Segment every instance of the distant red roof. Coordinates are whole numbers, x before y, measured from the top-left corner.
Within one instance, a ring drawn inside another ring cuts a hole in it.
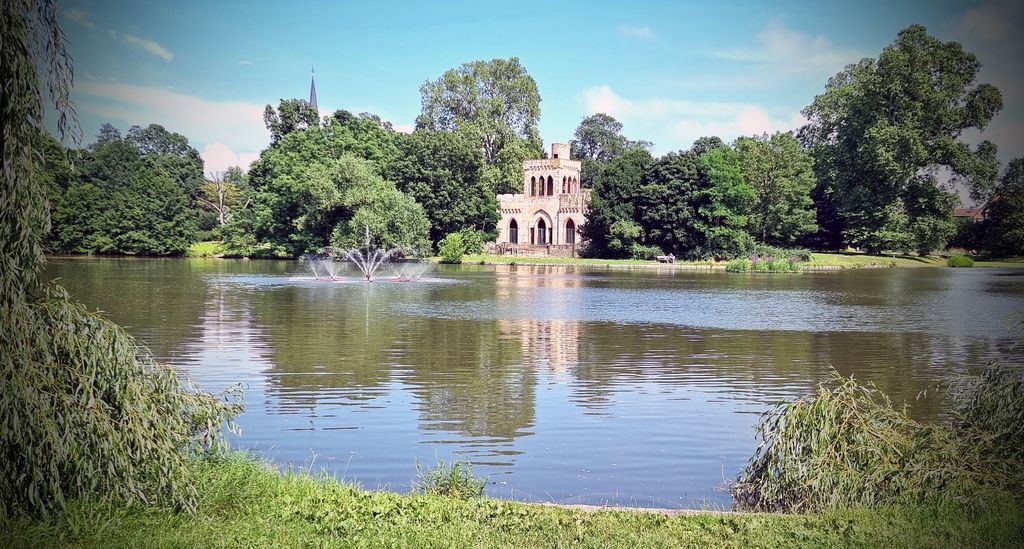
[[[970,218],[976,221],[981,221],[985,218],[984,208],[977,208],[969,207],[965,208],[959,207],[954,209],[953,216],[957,218]]]

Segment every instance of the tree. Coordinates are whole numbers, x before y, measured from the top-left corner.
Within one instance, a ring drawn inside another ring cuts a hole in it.
[[[627,149],[638,147],[650,150],[651,144],[645,141],[630,141],[621,134],[622,124],[614,118],[604,113],[599,113],[584,118],[575,131],[574,139],[570,141],[571,158],[581,160],[582,165],[581,176],[581,185],[587,188],[591,186],[596,163],[606,163],[624,154]]]
[[[224,174],[212,173],[201,188],[197,201],[217,216],[218,227],[223,227],[227,222],[233,211],[238,205],[247,184],[245,175],[239,167],[231,167]]]
[[[276,111],[269,103],[264,109],[264,121],[266,128],[270,131],[272,144],[276,143],[289,133],[319,126],[319,115],[317,110],[307,101],[300,99],[286,99],[282,98]]]
[[[125,138],[115,139],[116,129],[109,125],[100,133],[105,137],[78,154],[77,170],[46,162],[43,173],[66,180],[65,184],[52,186],[53,220],[50,244],[55,250],[79,253],[121,253],[155,255],[178,255],[199,238],[198,221],[207,213],[194,205],[202,202],[202,159],[184,136],[166,130],[161,126],[153,124],[146,127],[133,126]]]
[[[0,400],[3,435],[0,443],[0,514],[4,516],[41,515],[61,508],[74,499],[112,502],[116,505],[154,504],[193,510],[196,492],[187,463],[189,456],[203,447],[195,433],[203,431],[216,441],[224,423],[240,410],[212,396],[185,391],[175,370],[154,362],[130,335],[112,322],[70,300],[66,291],[55,285],[41,286],[37,277],[43,265],[42,244],[49,233],[46,179],[35,175],[44,167],[42,87],[53,100],[61,136],[76,138],[69,96],[72,85],[72,69],[54,0],[5,0],[0,5],[0,139],[3,149],[3,213],[0,217]]]
[[[816,219],[810,192],[815,184],[812,158],[802,148],[798,140],[790,133],[778,132],[771,136],[742,137],[736,141],[736,148],[740,155],[744,176],[755,192],[748,229],[751,235],[761,243],[779,246],[791,246],[816,229]]]
[[[1024,256],[1024,158],[1016,158],[1010,162],[986,207],[986,217],[983,227],[987,250],[995,256],[1008,257],[1017,257]]]
[[[422,109],[416,120],[417,129],[452,132],[460,128],[470,131],[479,138],[487,166],[518,168],[513,162],[522,160],[522,153],[503,158],[502,152],[512,148],[538,158],[543,153],[537,125],[540,114],[540,97],[536,83],[516,57],[486,61],[473,61],[447,71],[437,80],[427,82],[420,88]],[[500,193],[516,187],[522,174],[507,174],[505,169],[498,168],[493,188]]]
[[[700,156],[698,163],[702,176],[702,188],[697,194],[697,209],[699,221],[696,225],[697,230],[703,233],[704,243],[697,251],[699,256],[719,259],[734,258],[748,253],[752,243],[746,231],[750,208],[755,198],[755,192],[744,179],[739,155],[732,147],[722,146],[710,150]]]
[[[109,123],[103,123],[101,126],[96,139],[96,143],[104,143],[104,142],[120,140],[122,138],[120,130]]]
[[[644,231],[644,242],[676,255],[693,259],[716,258],[729,258],[744,254],[750,247],[750,237],[745,234],[749,210],[754,198],[754,191],[744,180],[739,154],[716,137],[706,137],[697,140],[689,151],[670,153],[655,161],[645,173],[642,186],[636,191],[635,216]]]
[[[110,240],[109,247],[98,251],[131,254],[158,255],[182,255],[196,239],[196,226],[189,198],[179,184],[151,161],[141,163],[135,167],[132,183],[114,193],[109,202],[110,207],[105,214],[103,232]]]
[[[484,159],[475,136],[464,130],[450,133],[420,130],[409,134],[400,134],[397,139],[399,154],[388,169],[387,178],[395,182],[398,189],[412,196],[424,209],[430,221],[430,240],[435,243],[447,234],[470,228],[493,235],[498,218],[496,199],[483,179]]]
[[[600,165],[594,178],[594,185],[588,210],[587,221],[580,230],[586,244],[585,254],[596,257],[629,257],[632,252],[631,247],[639,236],[629,223],[634,223],[635,211],[634,203],[645,172],[653,160],[649,152],[640,147],[629,151],[609,163]]]
[[[876,234],[901,223],[889,217],[908,210],[900,202],[911,179],[921,173],[943,167],[948,168],[956,180],[968,182],[979,193],[992,186],[996,172],[995,145],[984,141],[973,150],[959,138],[965,129],[983,129],[1002,107],[1001,93],[991,84],[975,84],[981,63],[956,42],[942,42],[929,35],[922,25],[913,25],[901,31],[894,42],[885,48],[878,59],[866,59],[831,78],[826,88],[803,112],[809,122],[801,131],[801,138],[815,158],[815,171],[825,187],[816,194],[831,201],[840,217],[845,242],[878,253],[878,244],[888,239]]]
[[[352,159],[342,159],[333,175],[333,180],[338,189],[343,189],[340,205],[348,212],[332,229],[330,241],[332,246],[344,248],[362,248],[365,244],[365,231],[368,226],[372,247],[384,249],[398,248],[406,256],[422,256],[430,252],[429,230],[430,223],[422,207],[412,197],[401,192],[394,185],[372,172],[364,162]]]

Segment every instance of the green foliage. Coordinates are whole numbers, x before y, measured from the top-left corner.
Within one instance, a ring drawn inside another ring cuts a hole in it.
[[[753,246],[750,254],[763,257],[767,256],[783,258],[787,258],[793,261],[803,262],[807,262],[811,260],[811,251],[801,248],[783,248],[759,244]]]
[[[53,225],[49,244],[56,251],[83,253],[113,253],[151,255],[181,255],[199,236],[197,222],[199,212],[192,200],[201,198],[202,162],[197,151],[189,145],[185,137],[153,124],[145,128],[132,126],[126,138],[120,139],[112,125],[102,133],[103,139],[80,154],[80,169],[67,171],[67,185],[51,185]]]
[[[995,256],[1010,257],[1024,255],[1024,158],[1018,158],[1011,161],[987,205],[983,231],[987,250]]]
[[[56,110],[59,130],[63,138],[77,128],[67,117],[72,113],[70,98],[72,75],[71,60],[65,49],[65,38],[59,25],[57,4],[52,0],[9,0],[0,4],[0,32],[4,45],[0,49],[0,135],[2,139],[2,201],[0,205],[0,241],[3,245],[0,255],[0,307],[21,300],[37,281],[36,277],[42,266],[44,240],[49,231],[46,179],[35,175],[39,168],[37,160],[45,146],[42,89],[46,88]]]
[[[374,116],[365,114],[356,117],[339,110],[321,126],[290,133],[264,151],[250,169],[248,195],[244,198],[249,207],[236,212],[222,230],[228,248],[233,251],[258,251],[262,254],[297,256],[318,251],[330,244],[353,239],[363,246],[363,225],[370,223],[372,232],[389,245],[407,246],[417,254],[427,249],[422,208],[413,201],[394,194],[398,191],[380,176],[397,153],[393,130]],[[386,217],[374,218],[374,212],[387,213]]]
[[[640,235],[636,228],[634,203],[645,172],[652,161],[650,153],[642,149],[631,149],[621,156],[606,164],[599,165],[593,181],[593,192],[588,214],[587,222],[581,229],[581,234],[588,243],[587,254],[598,257],[626,257],[630,254],[632,243],[638,239]]]
[[[484,161],[477,139],[469,132],[462,130],[450,133],[422,130],[397,136],[398,154],[387,170],[387,177],[395,182],[398,189],[414,197],[423,207],[430,221],[430,240],[436,244],[445,234],[465,229],[475,229],[486,232],[493,232],[499,217],[495,197],[488,182],[484,181]]]
[[[917,422],[893,407],[887,397],[872,385],[860,385],[851,379],[837,378],[834,387],[820,386],[814,395],[779,405],[764,414],[757,430],[761,442],[754,456],[731,489],[738,507],[747,510],[813,512],[844,507],[920,504],[946,505],[955,502],[976,505],[1019,493],[1024,473],[1019,461],[1000,453],[1000,444],[989,433],[971,425],[964,429]],[[1019,416],[1019,395],[1013,412]],[[983,406],[977,409],[985,416],[988,412]]]
[[[300,99],[286,99],[282,98],[276,111],[270,104],[266,105],[263,117],[266,128],[270,131],[272,143],[276,143],[290,133],[318,127],[320,122],[318,111],[307,101]]]
[[[604,113],[599,113],[583,118],[575,132],[574,137],[570,142],[571,158],[582,162],[581,185],[585,188],[593,187],[593,176],[599,165],[607,163],[621,156],[630,149],[637,148],[647,150],[651,149],[651,143],[643,141],[632,141],[621,135],[622,124],[614,118]]]
[[[981,63],[956,42],[943,42],[929,35],[923,26],[913,25],[901,31],[894,42],[885,48],[877,59],[866,59],[831,78],[827,87],[803,113],[809,121],[800,134],[814,156],[817,175],[824,188],[818,190],[819,205],[835,207],[846,243],[877,253],[888,246],[919,251],[932,247],[950,235],[949,217],[942,211],[947,201],[941,192],[921,193],[911,187],[924,185],[917,175],[942,167],[949,168],[955,176],[970,181],[976,195],[990,188],[995,180],[997,163],[994,144],[984,140],[973,150],[961,140],[964,130],[985,128],[1002,106],[1000,91],[988,84],[975,84]],[[936,219],[919,221],[922,216]]]
[[[728,261],[726,267],[726,272],[799,272],[802,268],[799,258],[794,256],[786,257],[760,256],[755,255],[748,258],[739,258]]]
[[[978,372],[964,375],[952,387],[951,409],[955,415],[957,428],[985,433],[992,441],[996,455],[1018,465],[1024,463],[1024,364],[1019,363],[994,361]]]
[[[813,171],[813,161],[809,154],[802,149],[799,141],[790,133],[778,132],[770,136],[743,137],[737,140],[736,147],[740,155],[744,176],[755,192],[755,197],[750,209],[750,221],[747,231],[760,243],[785,246],[792,245],[817,228],[810,192],[816,183]]]
[[[469,462],[454,461],[450,464],[439,458],[434,468],[425,469],[418,461],[416,465],[417,478],[414,484],[414,489],[421,494],[450,497],[458,499],[466,499],[482,497],[485,491],[486,479],[473,475],[472,466]]]
[[[4,338],[7,352],[0,366],[0,414],[4,436],[0,438],[0,481],[3,513],[45,513],[62,507],[70,498],[105,498],[129,504],[144,503],[192,508],[196,494],[186,466],[189,456],[222,442],[222,425],[240,413],[240,406],[213,396],[184,389],[176,371],[140,353],[140,345],[117,325],[69,300],[66,291],[54,286],[42,299],[18,307],[17,318],[5,317],[5,322],[18,321],[17,330]]]
[[[726,265],[726,272],[747,272],[753,270],[753,261],[748,258],[736,258],[728,261]]]
[[[968,256],[964,255],[956,255],[958,256],[953,256],[947,259],[947,266],[960,268],[965,267],[974,267],[974,262],[972,258]]]
[[[439,254],[443,263],[457,264],[462,262],[462,258],[466,251],[466,246],[461,231],[447,234],[439,243]]]
[[[542,153],[538,127],[541,99],[535,82],[516,57],[506,59],[493,59],[489,61],[473,61],[447,71],[435,81],[428,81],[420,88],[422,109],[416,120],[417,129],[451,132],[461,129],[477,137],[488,169],[484,179],[495,194],[514,192],[521,186],[521,160],[529,157],[538,158]]]
[[[636,260],[653,260],[660,256],[665,254],[658,246],[649,245],[645,245],[638,243],[633,243],[630,248],[630,258]]]
[[[463,229],[459,231],[462,236],[465,254],[472,255],[482,254],[484,250],[484,243],[485,237],[484,233],[471,229]]]

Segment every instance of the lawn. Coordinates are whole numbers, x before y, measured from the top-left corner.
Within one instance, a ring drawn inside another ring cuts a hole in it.
[[[1008,503],[971,514],[955,509],[917,508],[887,508],[876,510],[851,510],[812,515],[735,514],[714,512],[673,516],[624,510],[589,511],[484,498],[461,500],[443,496],[411,495],[368,491],[330,478],[280,472],[238,454],[213,462],[196,463],[199,493],[197,510],[191,514],[165,509],[131,510],[108,504],[72,502],[66,510],[44,520],[0,519],[0,546],[11,547],[426,547],[777,547],[1014,547],[1024,543],[1024,511]]]

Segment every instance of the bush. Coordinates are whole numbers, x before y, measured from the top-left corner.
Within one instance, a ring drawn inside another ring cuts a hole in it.
[[[660,256],[665,254],[660,247],[652,245],[646,245],[635,243],[630,246],[630,254],[632,259],[637,260],[653,260]]]
[[[439,243],[439,254],[441,258],[441,262],[445,263],[458,264],[462,262],[462,258],[465,253],[465,243],[461,232],[457,232],[446,235]]]
[[[954,256],[947,259],[947,265],[950,267],[959,268],[970,267],[974,267],[974,262],[972,258],[968,256],[964,255],[957,255],[959,256]]]
[[[753,270],[753,262],[747,258],[743,258],[739,259],[734,259],[729,261],[726,266],[726,272],[747,272]]]
[[[463,243],[464,254],[469,255],[475,255],[482,254],[484,250],[484,234],[472,228],[465,228],[457,232],[461,235]]]
[[[950,426],[919,423],[908,417],[905,410],[895,410],[888,398],[873,385],[863,385],[837,375],[835,387],[819,386],[814,395],[778,405],[764,414],[756,430],[761,442],[746,468],[730,488],[738,507],[746,510],[812,512],[845,507],[924,503],[938,505],[952,503],[978,504],[1019,494],[1024,478],[1018,455],[999,450],[1019,442],[1019,425],[1010,424],[1020,416],[1020,394],[1012,410],[999,422],[1013,432],[1002,445],[983,425]],[[983,407],[968,406],[986,416],[990,413]],[[979,393],[966,389],[965,395]]]
[[[783,248],[762,244],[755,244],[750,254],[761,257],[769,256],[772,257],[778,257],[795,258],[796,261],[803,262],[808,262],[811,258],[811,251],[801,248]]]
[[[416,463],[417,478],[414,482],[415,490],[424,494],[433,495],[449,496],[459,499],[467,499],[484,496],[486,479],[473,475],[471,463],[455,461],[449,465],[439,459],[435,467],[430,469],[423,469],[420,463]]]
[[[187,464],[190,455],[221,445],[224,425],[241,412],[241,406],[208,394],[186,390],[173,368],[154,362],[132,337],[114,323],[72,301],[61,287],[52,287],[41,299],[8,309],[3,318],[5,352],[0,360],[0,417],[3,421],[0,456],[0,509],[5,515],[46,513],[63,507],[70,498],[108,499],[125,504],[145,503],[192,509],[196,495]],[[238,396],[237,389],[224,396]]]

